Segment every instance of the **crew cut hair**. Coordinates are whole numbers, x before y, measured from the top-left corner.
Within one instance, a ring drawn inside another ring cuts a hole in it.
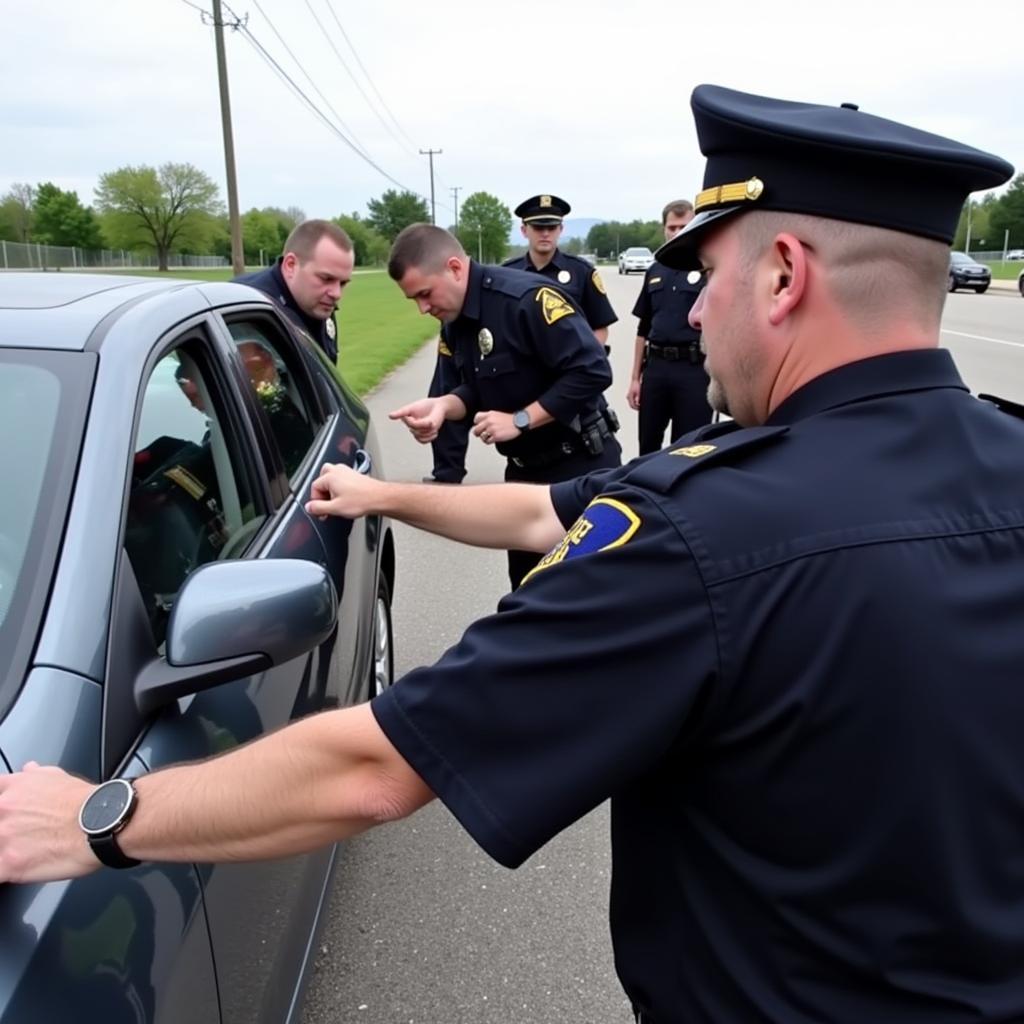
[[[353,251],[353,245],[350,237],[346,231],[331,221],[320,219],[308,219],[293,227],[284,245],[284,254],[294,253],[300,262],[305,262],[312,258],[315,248],[324,237],[330,238],[342,251],[349,252]]]
[[[661,221],[663,228],[666,223],[669,215],[684,216],[693,212],[694,206],[689,200],[681,199],[667,203],[662,212]]]
[[[452,255],[466,260],[466,254],[460,242],[448,231],[432,224],[418,223],[407,226],[397,236],[390,251],[387,269],[390,277],[397,282],[403,278],[409,269],[415,268],[426,274],[432,274],[440,271]]]

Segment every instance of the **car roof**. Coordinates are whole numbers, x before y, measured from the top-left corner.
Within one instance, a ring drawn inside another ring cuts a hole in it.
[[[23,348],[80,350],[86,347],[95,329],[102,321],[143,301],[172,305],[179,316],[199,313],[222,301],[269,301],[262,294],[247,286],[222,282],[202,282],[179,278],[145,277],[69,272],[11,272],[0,274],[0,345]]]

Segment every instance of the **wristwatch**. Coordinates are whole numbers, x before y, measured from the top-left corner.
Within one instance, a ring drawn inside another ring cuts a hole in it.
[[[512,421],[514,426],[522,432],[528,431],[531,427],[531,423],[529,414],[524,408],[513,413]]]
[[[137,806],[137,795],[133,784],[128,780],[119,778],[110,780],[96,787],[84,802],[79,813],[79,824],[86,837],[93,852],[104,865],[114,868],[128,868],[138,866],[141,862],[124,854],[116,840],[116,834],[123,829],[130,820]]]

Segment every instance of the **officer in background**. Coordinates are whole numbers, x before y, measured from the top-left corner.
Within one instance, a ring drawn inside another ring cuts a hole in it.
[[[313,219],[302,222],[293,229],[285,243],[284,252],[270,268],[236,277],[234,281],[255,287],[269,296],[299,330],[309,335],[323,350],[333,363],[337,363],[338,352],[337,331],[334,315],[344,289],[351,279],[354,265],[354,254],[351,240],[344,230],[328,220]]]
[[[505,480],[550,482],[621,464],[621,449],[608,424],[601,395],[612,379],[608,360],[578,307],[560,291],[539,282],[536,275],[509,268],[483,266],[468,258],[458,241],[442,228],[421,224],[408,227],[394,241],[387,270],[406,296],[444,323],[444,338],[459,383],[445,395],[423,399],[390,414],[403,420],[421,443],[434,440],[446,420],[471,420],[474,434],[507,458]],[[509,578],[514,589],[538,560],[538,553],[509,550]]]
[[[610,796],[613,855],[611,914],[616,968],[641,1023],[905,1024],[1024,1020],[1024,705],[1019,696],[1024,649],[1024,422],[970,396],[939,336],[951,240],[967,195],[1005,183],[1013,169],[999,157],[853,109],[794,103],[700,85],[691,99],[706,171],[693,222],[658,254],[665,266],[711,271],[690,319],[703,333],[713,406],[736,416],[627,466],[549,487],[502,485],[447,489],[363,479],[360,491],[430,527],[474,511],[464,539],[493,542],[494,526],[548,555],[529,579],[432,666],[417,668],[369,703],[315,715],[204,764],[176,766],[138,779],[134,816],[96,813],[101,839],[137,859],[208,862],[271,859],[321,846],[410,814],[438,796],[489,855],[513,868]],[[99,866],[76,820],[83,802],[102,807],[117,780],[99,787],[51,768],[33,767],[0,779],[0,883],[82,876]],[[352,514],[349,467],[328,467],[314,485],[309,515]],[[428,281],[416,301],[448,305]]]
[[[527,252],[522,256],[505,261],[503,266],[538,273],[549,279],[578,305],[599,342],[609,351],[607,341],[609,325],[617,321],[598,270],[578,257],[564,253],[557,247],[563,228],[563,219],[572,209],[566,201],[555,195],[537,195],[523,201],[513,212],[522,219],[521,230],[527,242]],[[464,422],[454,421],[445,424],[432,444],[434,461],[433,480],[441,482],[461,482],[465,475],[465,456],[469,433]],[[449,358],[450,348],[442,333],[439,339],[438,358],[428,394],[433,397],[445,394],[457,385],[457,376]],[[601,404],[607,424],[613,432],[618,430],[618,420],[606,404]]]
[[[599,271],[585,260],[561,251],[557,246],[563,230],[563,219],[571,210],[569,203],[555,195],[537,195],[525,200],[516,207],[514,214],[522,219],[521,231],[527,242],[527,252],[522,256],[505,261],[503,266],[541,274],[557,284],[559,290],[570,296],[580,308],[598,340],[607,350],[608,328],[618,320],[610,303]]]
[[[710,422],[712,414],[707,398],[708,377],[704,369],[704,356],[700,347],[700,333],[689,324],[688,315],[703,285],[703,276],[699,270],[676,270],[655,261],[647,271],[633,313],[639,320],[631,377],[626,400],[632,409],[639,411],[639,453],[643,455],[659,449],[663,446],[665,430],[670,425],[670,440]],[[670,241],[693,217],[693,205],[684,199],[667,204],[661,215],[665,240]]]

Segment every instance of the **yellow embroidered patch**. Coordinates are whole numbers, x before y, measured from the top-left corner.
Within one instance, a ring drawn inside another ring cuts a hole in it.
[[[679,455],[691,458],[697,458],[716,450],[716,445],[702,444],[700,445],[693,445],[673,450],[668,454],[675,455]]]
[[[656,284],[661,282],[661,277],[653,277],[648,282],[649,286]]]
[[[573,315],[575,311],[565,298],[553,289],[546,287],[541,287],[536,294],[535,300],[541,303],[542,314],[546,323],[550,326],[565,316]]]
[[[634,535],[641,525],[641,518],[623,502],[610,498],[601,497],[593,500],[566,533],[562,539],[523,579],[523,583],[537,573],[567,560],[612,549],[626,544]]]
[[[438,349],[438,354],[441,356],[451,357],[452,353],[443,338],[439,338]]]
[[[599,272],[595,269],[592,274],[592,282],[594,286],[601,294],[606,295],[607,293]]]
[[[206,489],[203,483],[185,468],[178,464],[163,472],[164,476],[171,480],[184,490],[195,500],[200,500],[204,494]]]

